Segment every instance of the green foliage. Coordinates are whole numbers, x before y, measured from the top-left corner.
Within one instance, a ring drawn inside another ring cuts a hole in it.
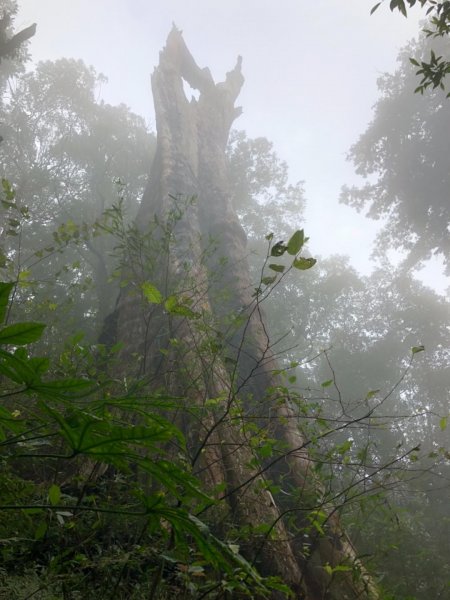
[[[39,323],[34,323],[30,322],[28,323],[19,323],[0,329],[0,344],[22,345],[29,344],[38,340],[41,336],[46,325]]]
[[[386,590],[397,590],[396,598],[405,598],[413,590],[419,600],[425,600],[443,593],[449,573],[445,559],[448,549],[448,512],[444,507],[448,493],[449,462],[445,454],[448,450],[448,429],[443,429],[448,413],[448,363],[449,331],[441,325],[447,320],[448,302],[404,273],[394,280],[389,269],[381,269],[364,278],[357,275],[344,258],[321,259],[314,269],[305,272],[297,286],[295,280],[275,289],[266,307],[272,337],[279,340],[288,328],[292,332],[285,345],[291,349],[285,359],[286,375],[297,374],[293,387],[301,397],[296,399],[291,386],[289,396],[297,405],[317,473],[333,491],[333,503],[343,501],[340,514],[358,551],[365,556],[372,571],[379,574]],[[413,369],[407,368],[412,358]],[[409,370],[401,377],[402,368]],[[420,443],[421,451],[413,450]]]
[[[145,297],[150,303],[157,304],[161,304],[163,300],[163,297],[159,290],[154,285],[149,282],[143,282],[142,287],[143,292]]]
[[[410,58],[410,62],[415,66],[419,67],[415,74],[422,76],[419,85],[414,91],[416,93],[420,93],[423,95],[426,89],[430,86],[434,89],[438,87],[444,90],[445,88],[443,81],[448,74],[450,74],[450,61],[445,60],[442,56],[436,56],[435,52],[431,49],[430,54],[430,62],[421,61],[420,64],[415,58]],[[450,99],[450,91],[446,96]]]
[[[408,10],[417,4],[426,9],[426,14],[429,20],[427,25],[423,29],[426,36],[435,39],[449,36],[450,30],[450,5],[448,1],[440,2],[436,0],[390,0],[389,7],[391,11],[397,10],[407,18]],[[421,76],[420,84],[413,90],[423,95],[426,89],[430,87],[434,89],[437,88],[445,89],[444,81],[447,75],[450,74],[450,61],[441,56],[437,56],[433,50],[430,50],[430,59],[428,62],[423,60],[419,61],[413,57],[408,60],[415,66],[419,68],[415,74]],[[379,2],[371,8],[371,15],[378,9],[382,2]],[[448,93],[446,98],[450,98],[450,93]]]
[[[297,230],[291,237],[288,242],[287,247],[287,252],[291,255],[297,255],[303,246],[305,242],[304,231],[302,230]]]
[[[82,594],[86,599],[110,592],[116,598],[129,598],[130,585],[141,594],[160,588],[159,597],[165,597],[169,589],[188,590],[190,594],[228,590],[243,594],[255,589],[264,594],[270,589],[286,589],[276,579],[265,582],[234,546],[220,540],[192,511],[214,503],[187,467],[184,436],[172,422],[162,415],[160,408],[179,407],[179,399],[160,396],[116,395],[114,382],[105,381],[100,385],[90,379],[49,378],[49,360],[30,356],[26,348],[14,349],[37,341],[45,326],[36,324],[18,323],[0,328],[0,370],[2,374],[0,418],[0,444],[3,467],[0,483],[5,492],[0,507],[0,528],[4,566],[0,588],[5,591],[33,585],[32,594],[45,599],[59,593]],[[31,569],[38,567],[33,556],[40,555],[41,584],[34,581],[33,570],[22,571],[15,566],[19,555]],[[0,297],[5,310],[14,287],[12,283],[0,283]],[[173,582],[165,582],[165,564],[173,565],[176,575]],[[119,542],[110,549],[108,540],[113,531]],[[175,462],[169,449],[176,444],[179,459]],[[91,544],[92,530],[95,534],[95,545]]]
[[[293,263],[293,265],[296,269],[303,270],[307,270],[311,268],[315,265],[317,261],[313,258],[308,258],[300,257],[296,259],[295,259]]]
[[[424,351],[425,349],[426,348],[422,345],[418,346],[414,346],[411,351],[413,355]]]
[[[4,322],[5,318],[9,305],[9,299],[12,291],[14,287],[14,283],[5,283],[0,286],[0,324]]]
[[[301,250],[309,238],[305,238],[303,229],[294,232],[291,236],[287,244],[283,241],[279,241],[272,245],[273,234],[269,234],[266,238],[269,243],[265,262],[263,266],[263,274],[266,267],[275,272],[275,275],[262,275],[260,281],[260,285],[256,288],[253,296],[257,298],[259,302],[263,301],[273,292],[273,287],[278,285],[290,273],[292,269],[307,270],[313,267],[317,263],[316,259],[299,256]],[[286,264],[268,263],[269,259],[273,257],[277,258],[286,257],[286,254],[294,257],[291,262]]]

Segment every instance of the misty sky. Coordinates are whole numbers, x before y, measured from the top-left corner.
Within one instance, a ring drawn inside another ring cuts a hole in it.
[[[145,117],[154,130],[154,120],[149,78],[173,22],[183,30],[186,42],[200,67],[209,66],[216,80],[222,80],[226,71],[234,66],[238,54],[243,55],[243,71],[246,82],[237,103],[243,106],[244,113],[234,124],[252,137],[264,136],[273,141],[278,154],[289,163],[292,182],[304,179],[307,199],[306,226],[312,252],[323,254],[350,254],[354,265],[363,272],[370,270],[368,259],[377,223],[358,216],[353,209],[338,205],[340,186],[356,182],[352,166],[344,160],[349,147],[365,129],[371,117],[371,108],[377,98],[376,79],[382,72],[394,70],[397,52],[408,40],[417,35],[420,11],[413,12],[408,19],[390,12],[387,6],[381,8],[371,17],[369,13],[375,0],[127,0],[19,0],[20,11],[16,21],[17,29],[36,21],[39,27],[30,47],[33,60],[54,59],[61,57],[80,58],[107,76],[110,82],[102,89],[102,99],[113,104],[123,102]],[[430,270],[424,280],[436,280],[436,270]],[[443,290],[448,283],[444,281],[437,289]]]

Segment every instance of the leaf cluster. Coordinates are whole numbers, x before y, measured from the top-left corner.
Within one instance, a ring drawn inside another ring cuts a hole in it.
[[[417,4],[426,9],[426,14],[429,19],[429,24],[423,30],[426,35],[434,38],[448,36],[450,32],[450,2],[446,0],[442,2],[437,0],[390,0],[389,6],[391,11],[397,10],[407,18],[408,10]],[[428,87],[445,89],[444,81],[447,75],[450,74],[450,61],[442,56],[437,56],[433,50],[430,51],[430,61],[420,61],[414,58],[410,58],[410,62],[415,66],[419,68],[415,74],[421,76],[420,82],[414,92],[422,94]],[[382,2],[379,2],[371,8],[371,15],[378,9]],[[450,91],[446,96],[450,98]]]

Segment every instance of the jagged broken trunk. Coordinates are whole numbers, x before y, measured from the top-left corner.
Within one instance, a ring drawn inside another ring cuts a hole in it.
[[[124,343],[123,358],[127,363],[134,357],[137,369],[155,388],[159,386],[184,398],[195,411],[184,411],[179,420],[189,440],[193,468],[212,492],[219,486],[228,515],[228,525],[256,532],[265,524],[271,526],[271,533],[263,538],[250,535],[245,552],[258,566],[263,575],[279,575],[299,598],[318,600],[324,598],[340,600],[378,598],[374,587],[358,562],[353,549],[340,527],[337,511],[324,503],[320,482],[315,478],[295,412],[287,399],[271,396],[277,388],[275,362],[257,298],[253,293],[246,257],[246,237],[233,207],[227,172],[226,146],[231,125],[241,111],[234,104],[243,83],[240,58],[223,83],[215,83],[208,69],[199,68],[187,48],[179,31],[173,28],[151,80],[156,112],[157,149],[148,187],[141,205],[136,225],[144,235],[150,227],[164,249],[147,274],[150,281],[170,302],[163,311],[161,304],[145,305],[135,282],[122,290],[115,314],[116,336]],[[282,443],[283,453],[264,466],[254,460],[247,421],[267,429]],[[321,533],[311,536],[307,551],[301,533],[308,512],[318,508],[327,515]],[[269,492],[269,480],[293,487],[305,493],[297,493],[297,505],[287,507]],[[188,101],[184,92],[184,81],[200,93],[197,100]],[[295,526],[285,524],[285,511],[300,515]],[[334,578],[332,568],[337,565],[347,565],[351,569]]]

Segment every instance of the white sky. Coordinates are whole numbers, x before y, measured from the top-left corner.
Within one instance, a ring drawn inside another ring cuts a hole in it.
[[[387,6],[381,6],[373,16],[369,15],[373,0],[19,0],[20,11],[16,21],[17,29],[37,21],[38,29],[30,48],[34,61],[64,57],[80,58],[107,76],[110,81],[102,91],[105,101],[115,104],[124,102],[153,125],[154,121],[149,78],[173,22],[183,30],[185,40],[198,64],[210,68],[216,80],[223,80],[225,72],[234,66],[238,54],[243,55],[243,71],[246,81],[238,103],[245,111],[235,124],[251,137],[264,136],[273,141],[278,154],[289,163],[292,181],[304,180],[308,205],[306,216],[306,231],[311,238],[310,251],[325,255],[333,253],[349,254],[354,265],[363,272],[371,271],[368,260],[376,224],[337,202],[341,185],[356,182],[351,163],[346,162],[345,155],[351,145],[365,129],[371,118],[371,109],[377,98],[376,79],[382,72],[394,70],[398,50],[418,32],[419,11],[412,12],[408,19],[390,12]],[[424,278],[442,292],[449,280],[436,284],[440,270],[435,266]]]

